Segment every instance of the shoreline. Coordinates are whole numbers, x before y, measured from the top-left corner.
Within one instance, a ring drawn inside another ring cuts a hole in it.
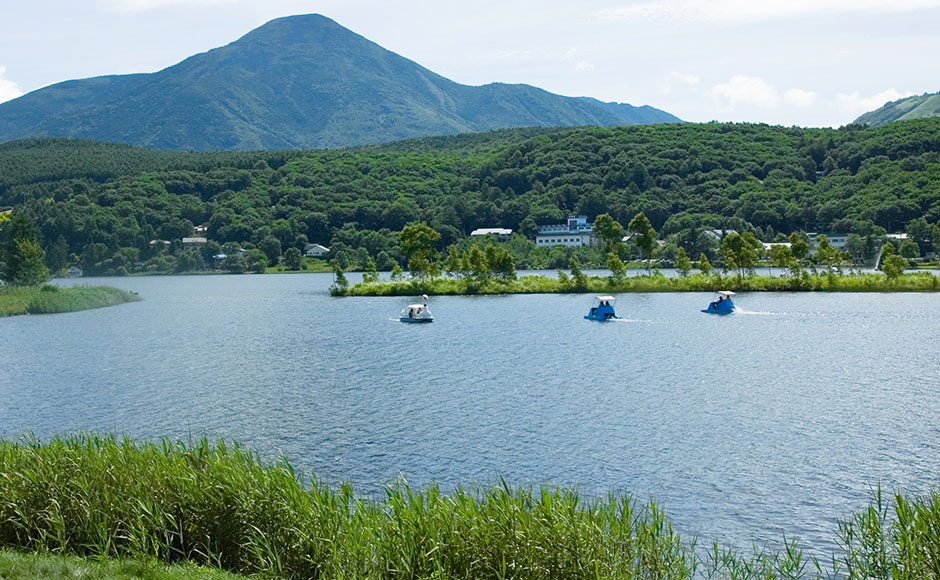
[[[429,277],[382,281],[360,282],[350,286],[332,286],[329,293],[334,296],[405,296],[425,294],[444,295],[483,295],[561,293],[715,292],[721,290],[740,292],[761,292],[782,291],[805,292],[940,292],[940,276],[927,272],[905,274],[893,279],[881,274],[810,274],[805,272],[801,275],[781,277],[754,275],[746,276],[697,273],[688,276],[668,277],[658,274],[628,277],[616,280],[611,277],[561,275],[556,278],[537,275],[531,275],[510,279],[492,277],[474,278]]]
[[[29,287],[0,287],[0,317],[20,315],[74,312],[111,306],[142,300],[137,293],[106,286],[76,286],[65,288],[49,284],[41,286]]]

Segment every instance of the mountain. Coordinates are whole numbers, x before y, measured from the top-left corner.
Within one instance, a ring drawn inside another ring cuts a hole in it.
[[[346,147],[415,137],[482,131],[508,127],[642,124],[681,121],[673,115],[651,107],[602,102],[592,98],[559,96],[529,85],[494,83],[478,87],[455,83],[356,34],[325,17],[313,14],[275,19],[226,46],[198,54],[164,70],[150,74],[108,76],[57,83],[0,105],[0,141],[29,137],[70,137],[173,150],[230,150]]]
[[[854,121],[858,124],[863,124],[875,127],[899,120],[907,120],[940,116],[940,93],[926,94],[914,96],[887,103],[879,109],[866,113]]]

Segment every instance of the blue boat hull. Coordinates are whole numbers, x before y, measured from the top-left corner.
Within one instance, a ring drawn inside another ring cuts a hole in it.
[[[701,312],[705,313],[723,315],[732,314],[735,309],[733,302],[728,300],[716,303],[714,302],[710,304],[708,308],[701,310]]]
[[[603,316],[597,316],[585,315],[584,318],[588,320],[601,321],[615,320],[619,320],[621,318],[615,315]]]
[[[592,307],[589,312],[589,313],[583,317],[588,320],[601,321],[613,320],[620,319],[616,315],[612,306],[608,304],[604,304],[600,306]]]

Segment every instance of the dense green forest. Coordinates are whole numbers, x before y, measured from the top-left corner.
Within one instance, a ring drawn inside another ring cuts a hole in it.
[[[537,225],[562,222],[566,214],[610,215],[623,226],[642,211],[669,248],[720,262],[718,246],[703,230],[716,227],[750,232],[768,242],[795,231],[850,233],[865,241],[862,254],[880,249],[884,233],[908,231],[922,256],[934,250],[940,211],[940,119],[923,119],[870,128],[853,125],[837,129],[806,129],[744,124],[678,124],[593,128],[504,130],[487,133],[410,140],[392,144],[343,150],[191,153],[156,151],[86,141],[43,139],[0,144],[0,208],[23,212],[36,224],[50,271],[78,264],[88,274],[125,274],[139,271],[168,272],[214,267],[212,256],[226,254],[225,270],[242,271],[276,263],[287,250],[315,242],[329,247],[344,267],[364,267],[370,257],[381,270],[402,263],[399,233],[406,224],[425,221],[439,233],[438,251],[461,241],[476,227],[505,227],[531,238]],[[573,253],[581,252],[602,265],[604,256],[565,248],[543,249],[518,238],[511,245],[518,267],[566,267]],[[199,250],[184,250],[180,241],[204,224],[210,242]]]

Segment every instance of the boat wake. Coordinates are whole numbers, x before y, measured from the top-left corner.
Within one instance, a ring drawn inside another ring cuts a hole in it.
[[[746,311],[736,307],[734,314],[739,315],[745,315],[768,316],[785,316],[787,313],[778,312],[756,311]]]

